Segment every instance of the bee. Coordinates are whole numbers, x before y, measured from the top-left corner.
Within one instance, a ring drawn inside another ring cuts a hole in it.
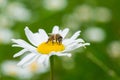
[[[56,41],[56,43],[61,44],[62,42],[63,37],[59,34],[50,34],[50,35],[47,42],[46,43],[48,43],[50,41],[52,41],[53,45]]]

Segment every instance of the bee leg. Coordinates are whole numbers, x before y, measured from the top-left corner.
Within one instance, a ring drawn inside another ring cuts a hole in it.
[[[57,39],[55,40],[56,42],[57,44]]]
[[[52,44],[54,44],[54,40],[52,40]]]
[[[59,43],[57,39],[56,40],[57,45]]]
[[[61,41],[58,41],[59,46],[61,43]]]
[[[49,41],[49,40],[46,42],[46,45]]]
[[[46,43],[47,43],[51,40],[49,38]]]

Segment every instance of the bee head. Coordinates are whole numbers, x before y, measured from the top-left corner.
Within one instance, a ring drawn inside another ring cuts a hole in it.
[[[58,38],[58,42],[61,43],[63,38],[61,37],[63,36],[59,36]]]

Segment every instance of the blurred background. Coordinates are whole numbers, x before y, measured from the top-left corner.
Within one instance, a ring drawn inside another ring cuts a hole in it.
[[[28,67],[23,69],[20,69],[22,68],[16,66],[16,63],[23,57],[13,58],[14,54],[18,52],[22,48],[14,48],[10,45],[12,45],[11,39],[14,38],[20,38],[25,40],[28,41],[25,35],[24,30],[25,26],[28,26],[33,32],[37,32],[39,28],[41,28],[45,29],[47,33],[50,33],[53,27],[53,26],[58,25],[62,29],[66,28],[66,27],[70,28],[70,33],[69,31],[68,37],[78,30],[82,30],[80,37],[81,38],[83,38],[86,42],[90,42],[91,44],[92,45],[85,47],[87,48],[81,48],[76,50],[72,52],[73,54],[74,55],[70,58],[66,57],[55,57],[54,74],[54,76],[55,80],[120,80],[120,0],[0,0],[0,80],[49,80],[50,74],[49,75],[50,71],[48,68],[43,70],[42,65],[37,65],[35,62]]]

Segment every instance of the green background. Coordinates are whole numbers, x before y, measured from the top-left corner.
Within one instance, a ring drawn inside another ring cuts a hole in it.
[[[120,80],[120,57],[116,58],[111,58],[108,54],[106,50],[107,47],[109,43],[110,43],[113,41],[119,41],[120,37],[120,0],[68,0],[68,4],[66,8],[64,10],[58,11],[50,11],[43,8],[42,4],[42,0],[15,0],[22,3],[23,3],[27,9],[31,10],[32,14],[31,20],[30,20],[27,22],[18,22],[16,21],[14,26],[10,28],[15,34],[13,35],[17,36],[19,34],[20,38],[25,40],[28,41],[24,33],[24,30],[25,26],[29,26],[29,27],[33,32],[37,32],[39,28],[41,28],[45,29],[47,33],[50,33],[54,25],[56,25],[60,26],[63,30],[62,19],[65,14],[69,14],[73,12],[73,11],[78,5],[87,4],[93,7],[98,7],[100,6],[109,8],[112,12],[112,18],[110,22],[104,23],[94,22],[93,24],[101,27],[106,32],[106,36],[107,36],[105,40],[99,43],[90,42],[91,44],[92,45],[86,47],[83,52],[79,52],[79,48],[75,55],[74,53],[76,52],[73,52],[74,63],[75,67],[71,69],[66,69],[62,67],[63,62],[61,57],[55,57],[54,74],[54,76],[55,80]],[[0,44],[0,63],[4,62],[6,60],[21,60],[18,58],[13,58],[13,55],[21,49],[19,48],[15,48],[11,47],[12,43],[11,41],[9,44]],[[41,75],[37,75],[33,78],[29,80],[49,80],[49,72],[48,72]],[[0,80],[19,80],[17,79],[12,77],[6,76],[1,74],[3,72],[0,72],[0,76]],[[89,23],[85,23],[79,28],[83,33],[91,24]],[[83,35],[79,36],[82,37],[84,40],[84,36]],[[9,0],[10,2],[15,1],[13,0]],[[86,41],[89,42],[89,40]],[[109,73],[111,72],[112,74]]]

